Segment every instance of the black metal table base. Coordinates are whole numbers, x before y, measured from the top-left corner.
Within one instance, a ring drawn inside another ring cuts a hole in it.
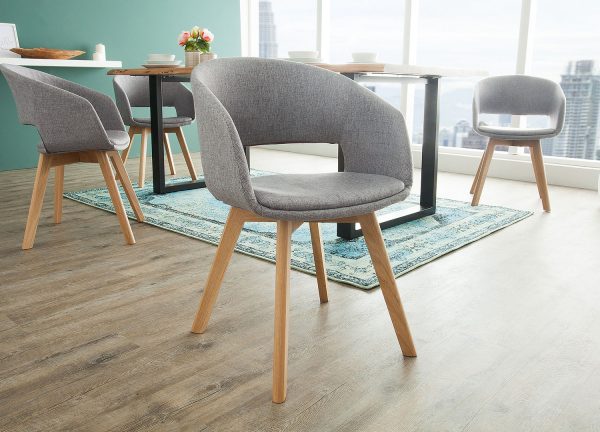
[[[381,229],[389,228],[395,226],[436,213],[437,170],[438,140],[439,105],[439,94],[438,89],[439,77],[426,77],[425,94],[421,175],[421,183],[420,204],[400,211],[378,216]],[[362,235],[361,229],[355,224],[339,223],[337,227],[337,235],[348,240],[357,238]],[[338,172],[344,171],[343,153],[338,145]],[[359,78],[359,74],[343,74],[349,78],[355,80]]]

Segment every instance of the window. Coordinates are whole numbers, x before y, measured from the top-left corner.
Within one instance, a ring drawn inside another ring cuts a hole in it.
[[[288,58],[288,51],[301,50],[316,50],[317,20],[317,1],[261,0],[258,2],[259,12],[259,57],[270,58]]]
[[[583,159],[600,160],[598,124],[600,117],[600,62],[598,44],[600,37],[600,27],[597,20],[600,15],[600,3],[596,0],[579,0],[575,3],[565,2],[561,0],[544,0],[538,6],[533,42],[532,71],[534,75],[542,76],[560,83],[567,99],[567,107],[563,132],[555,138],[544,140],[542,146],[544,155]],[[543,126],[548,123],[546,119],[531,121],[528,125]]]
[[[417,36],[417,48],[416,55],[418,64],[480,70],[485,69],[492,75],[514,73],[517,53],[521,0],[506,0],[494,3],[495,7],[489,2],[474,0],[421,0]],[[474,84],[482,77],[476,77],[467,79],[444,79],[440,81],[440,146],[484,149],[487,144],[487,138],[477,135],[472,129],[472,97]],[[413,143],[418,144],[422,143],[423,118],[422,117],[424,93],[422,87],[417,86],[415,92],[415,102],[413,132]],[[510,116],[489,116],[482,120],[501,125],[509,125],[511,121]]]

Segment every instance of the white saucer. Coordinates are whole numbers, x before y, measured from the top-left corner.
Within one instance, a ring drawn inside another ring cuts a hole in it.
[[[282,60],[285,60],[297,62],[310,64],[311,63],[323,63],[323,60],[321,59],[309,58],[285,58]]]
[[[144,64],[142,65],[143,67],[151,69],[152,68],[174,68],[181,67],[181,62],[177,62],[179,63],[171,64]]]

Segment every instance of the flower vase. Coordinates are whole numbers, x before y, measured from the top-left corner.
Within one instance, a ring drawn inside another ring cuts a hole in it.
[[[194,67],[201,63],[203,54],[202,52],[198,50],[199,51],[185,51],[185,66],[188,67]]]
[[[217,54],[210,52],[206,53],[202,53],[200,62],[204,62],[212,60],[217,58]]]

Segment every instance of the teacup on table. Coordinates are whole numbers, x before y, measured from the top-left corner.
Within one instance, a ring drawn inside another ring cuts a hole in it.
[[[153,62],[170,62],[175,61],[175,55],[167,54],[149,54],[147,60]]]
[[[355,63],[376,63],[377,59],[377,53],[373,52],[356,52],[352,53],[352,58]]]

